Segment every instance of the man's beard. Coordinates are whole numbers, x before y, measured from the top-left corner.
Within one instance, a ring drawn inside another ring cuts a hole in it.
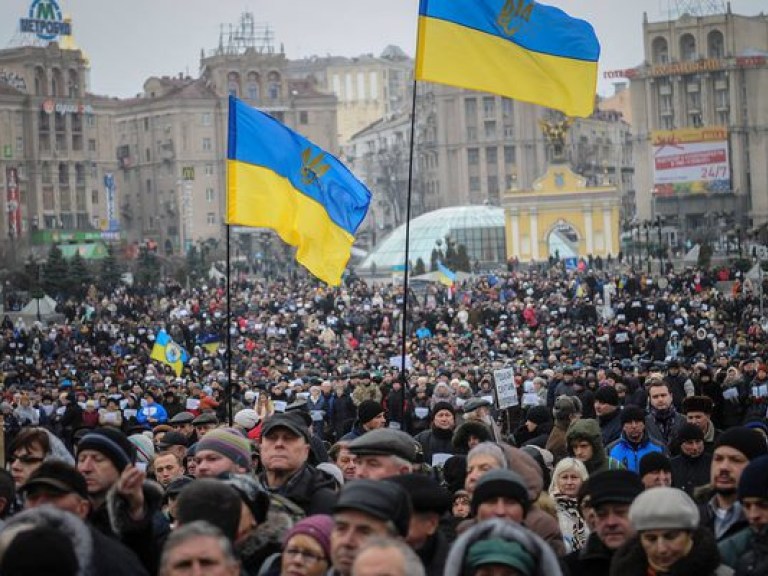
[[[715,493],[722,496],[731,496],[735,494],[736,494],[737,490],[735,487],[721,488],[715,487]]]

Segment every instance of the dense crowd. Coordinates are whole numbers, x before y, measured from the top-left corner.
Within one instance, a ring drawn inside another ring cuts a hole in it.
[[[5,473],[0,473],[0,574],[184,574],[305,575],[560,575],[768,574],[768,363],[761,287],[736,272],[689,269],[657,278],[623,268],[569,271],[553,267],[478,276],[452,287],[426,283],[410,289],[352,278],[335,290],[310,281],[239,280],[227,290],[223,283],[186,289],[170,281],[150,291],[127,288],[58,304],[63,320],[3,318],[0,336]],[[164,330],[190,357],[177,374],[172,364],[151,359],[155,339]],[[516,396],[502,409],[495,391],[497,371],[513,367]]]

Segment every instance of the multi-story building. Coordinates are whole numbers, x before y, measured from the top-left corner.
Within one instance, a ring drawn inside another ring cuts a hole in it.
[[[64,49],[56,41],[44,46],[21,46],[0,51],[0,177],[7,203],[0,226],[0,235],[6,263],[29,256],[30,247],[46,242],[94,244],[119,238],[120,230],[114,217],[115,205],[114,191],[105,186],[105,177],[111,176],[117,167],[112,136],[112,118],[115,108],[113,101],[88,94],[88,60],[79,49]],[[84,245],[71,247],[87,257],[91,247]],[[40,257],[47,253],[47,246],[39,246]]]
[[[391,115],[410,105],[408,97],[412,80],[413,62],[398,46],[389,46],[377,57],[371,54],[350,58],[330,56],[308,58],[288,62],[287,73],[291,78],[308,79],[316,83],[319,90],[335,95],[338,100],[337,111],[337,132],[340,145],[344,147],[351,137],[377,120]]]
[[[726,13],[694,17],[686,13],[673,21],[649,22],[646,15],[643,22],[644,60],[642,66],[622,72],[630,79],[635,144],[637,213],[640,220],[660,218],[680,230],[683,239],[709,239],[733,229],[761,226],[768,222],[768,112],[762,94],[768,87],[768,15],[749,16],[732,14],[729,7]]]

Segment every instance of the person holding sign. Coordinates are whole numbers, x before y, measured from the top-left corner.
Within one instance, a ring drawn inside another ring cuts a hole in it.
[[[425,462],[434,466],[442,465],[445,460],[452,455],[454,451],[452,441],[455,425],[455,410],[449,402],[439,402],[433,406],[431,413],[431,427],[416,435],[415,439],[421,445]]]

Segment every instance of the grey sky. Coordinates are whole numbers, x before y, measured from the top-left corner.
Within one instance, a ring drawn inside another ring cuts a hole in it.
[[[220,23],[236,23],[244,10],[253,11],[257,22],[269,22],[275,36],[276,48],[283,44],[288,58],[330,54],[348,56],[370,53],[378,54],[387,44],[397,44],[413,57],[415,49],[418,0],[120,0],[59,0],[62,10],[72,16],[75,39],[91,58],[91,91],[98,94],[125,97],[140,92],[144,81],[151,75],[172,75],[181,72],[197,75],[201,48],[209,49],[217,47]],[[602,46],[600,94],[611,94],[610,82],[602,80],[602,71],[634,66],[642,61],[642,12],[647,11],[650,21],[665,20],[672,0],[548,0],[549,4],[560,6],[572,15],[588,20],[594,25]],[[0,45],[10,46],[18,28],[18,21],[28,10],[32,0],[0,0]],[[752,16],[765,8],[765,0],[732,0],[732,12]]]

